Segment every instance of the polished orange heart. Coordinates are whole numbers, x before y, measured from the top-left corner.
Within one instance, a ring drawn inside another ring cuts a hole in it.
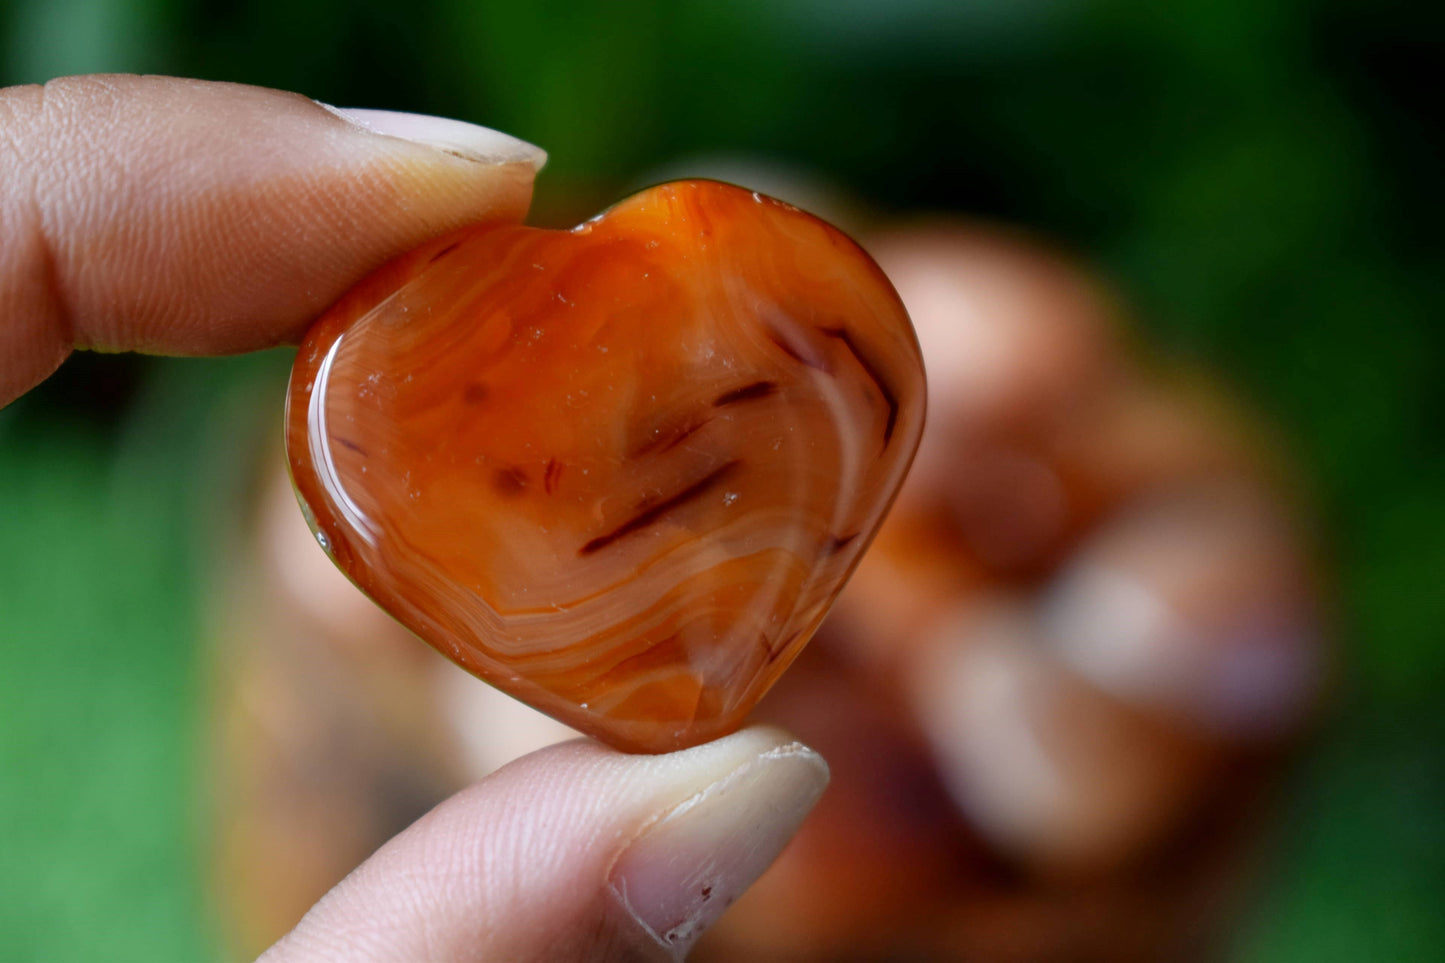
[[[318,540],[355,583],[415,633],[471,672],[579,730],[627,751],[669,751],[733,731],[806,643],[881,523],[913,457],[924,419],[924,379],[919,349],[904,309],[883,273],[855,243],[828,224],[776,200],[717,182],[687,181],[651,188],[571,231],[480,225],[427,245],[383,268],[351,292],[311,328],[296,360],[288,398],[287,443],[295,484]]]

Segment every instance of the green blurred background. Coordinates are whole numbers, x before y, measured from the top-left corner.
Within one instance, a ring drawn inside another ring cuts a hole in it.
[[[1337,710],[1295,773],[1274,870],[1233,951],[1246,961],[1445,960],[1445,521],[1445,309],[1441,160],[1445,153],[1445,4],[1404,0],[741,0],[494,3],[476,0],[0,0],[0,80],[8,84],[101,70],[181,74],[290,88],[331,103],[448,114],[514,132],[552,152],[537,198],[544,218],[594,210],[667,161],[710,153],[769,158],[813,173],[882,211],[954,210],[1025,225],[1074,247],[1121,288],[1144,334],[1167,351],[1207,362],[1282,430],[1314,491],[1330,561],[1346,660]],[[41,389],[0,413],[0,959],[203,959],[216,947],[203,863],[202,597],[217,509],[238,497],[260,405],[274,405],[288,357],[278,354],[217,362],[78,357]]]

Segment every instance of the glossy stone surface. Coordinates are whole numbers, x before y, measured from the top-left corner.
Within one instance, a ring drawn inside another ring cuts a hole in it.
[[[466,669],[570,725],[628,751],[669,751],[731,732],[805,645],[875,533],[909,466],[923,424],[924,384],[920,353],[905,311],[883,273],[848,237],[806,213],[766,197],[716,182],[692,181],[653,187],[571,231],[483,225],[434,242],[383,268],[345,297],[310,330],[295,363],[288,402],[287,439],[293,478],[318,539],[353,581],[409,628]]]

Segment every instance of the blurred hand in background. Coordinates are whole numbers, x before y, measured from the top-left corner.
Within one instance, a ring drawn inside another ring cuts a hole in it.
[[[1299,498],[1266,435],[1197,375],[1166,368],[1126,340],[1118,307],[1101,281],[1039,242],[1001,227],[937,220],[882,227],[868,243],[903,296],[918,329],[930,378],[930,418],[918,459],[888,522],[813,647],[764,704],[764,717],[792,727],[831,758],[835,784],[798,840],[717,932],[715,959],[1178,960],[1218,957],[1249,891],[1273,779],[1319,703],[1327,662],[1313,557],[1295,513]]]

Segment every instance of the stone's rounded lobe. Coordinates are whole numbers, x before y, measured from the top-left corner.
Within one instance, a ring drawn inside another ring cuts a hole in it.
[[[294,481],[319,540],[354,582],[408,627],[466,669],[560,720],[621,749],[668,752],[733,731],[810,638],[877,529],[909,466],[923,423],[924,385],[920,352],[904,309],[883,273],[855,243],[818,219],[773,199],[717,182],[688,181],[651,188],[571,231],[481,225],[433,242],[380,269],[314,325],[297,356],[288,399],[287,443]]]

